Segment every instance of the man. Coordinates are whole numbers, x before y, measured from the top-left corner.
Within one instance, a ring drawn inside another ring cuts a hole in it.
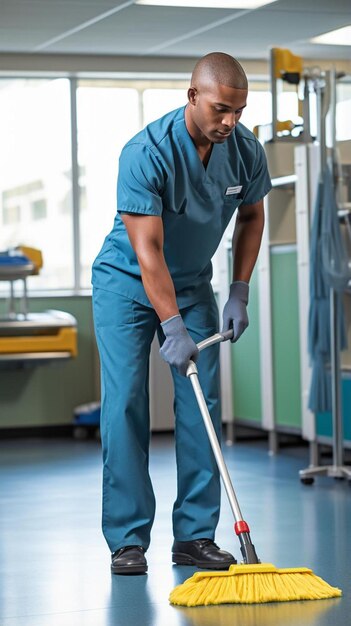
[[[258,254],[264,222],[263,198],[271,187],[263,149],[252,133],[239,123],[247,98],[247,78],[241,65],[228,54],[212,53],[202,58],[195,67],[188,92],[188,104],[150,124],[126,144],[120,158],[117,194],[118,209],[114,224],[93,266],[93,298],[96,335],[100,354],[102,389],[101,428],[103,455],[103,531],[112,554],[111,572],[119,574],[147,572],[146,554],[155,512],[155,499],[148,471],[149,438],[148,363],[151,343],[156,331],[161,345],[160,354],[171,367],[175,391],[175,431],[177,470],[177,496],[173,510],[173,562],[209,569],[225,569],[236,562],[232,555],[220,549],[214,542],[220,504],[219,475],[186,370],[190,359],[196,360],[200,379],[216,431],[220,436],[219,375],[219,349],[217,344],[198,354],[196,343],[218,331],[218,313],[210,283],[212,274],[211,259],[234,212],[238,211],[233,241],[234,271],[228,299],[223,312],[223,331],[233,327],[235,342],[248,325],[247,310],[249,282]]]

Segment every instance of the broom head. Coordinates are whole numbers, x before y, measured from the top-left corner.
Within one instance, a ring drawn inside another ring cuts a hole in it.
[[[243,565],[233,565],[226,571],[197,572],[191,577],[172,591],[169,598],[171,604],[186,606],[192,606],[226,604],[246,604],[301,600],[315,600],[342,596],[341,590],[331,586],[307,568],[292,568],[278,569],[272,564],[245,564]]]

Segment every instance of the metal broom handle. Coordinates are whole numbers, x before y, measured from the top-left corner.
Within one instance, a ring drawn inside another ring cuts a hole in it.
[[[209,439],[228,498],[234,517],[236,522],[243,521],[242,515],[223,456],[215,430],[207,406],[198,378],[198,371],[195,363],[190,361],[186,374],[192,384],[208,435]],[[233,335],[233,329],[224,333],[218,333],[197,344],[199,351],[217,343],[231,339]]]

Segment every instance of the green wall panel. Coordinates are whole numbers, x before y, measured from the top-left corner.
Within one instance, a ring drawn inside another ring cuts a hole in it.
[[[274,397],[276,424],[291,427],[301,427],[301,399],[300,376],[299,335],[298,310],[297,261],[295,250],[287,252],[271,252],[271,277],[272,323],[273,363]]]
[[[238,342],[232,345],[233,396],[234,410],[234,414],[236,418],[245,419],[249,421],[256,421],[260,423],[262,418],[261,405],[260,357],[259,319],[258,298],[257,271],[255,269],[250,282],[250,289],[248,310],[249,320],[249,326]]]
[[[78,354],[77,358],[18,369],[0,369],[0,428],[7,427],[21,427],[69,424],[72,420],[74,407],[82,403],[97,400],[98,388],[96,370],[95,343],[93,328],[91,305],[91,297],[71,297],[31,298],[29,305],[30,311],[40,312],[49,309],[57,309],[71,313],[77,319],[78,335]],[[5,302],[3,299],[0,303],[0,313],[5,312]]]

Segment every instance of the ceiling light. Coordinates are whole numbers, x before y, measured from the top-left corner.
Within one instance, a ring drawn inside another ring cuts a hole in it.
[[[312,43],[332,45],[338,45],[351,46],[351,25],[332,31],[326,33],[311,39]]]
[[[228,9],[255,9],[274,2],[277,0],[135,0],[135,4],[145,5],[168,6],[178,7],[201,8]]]

